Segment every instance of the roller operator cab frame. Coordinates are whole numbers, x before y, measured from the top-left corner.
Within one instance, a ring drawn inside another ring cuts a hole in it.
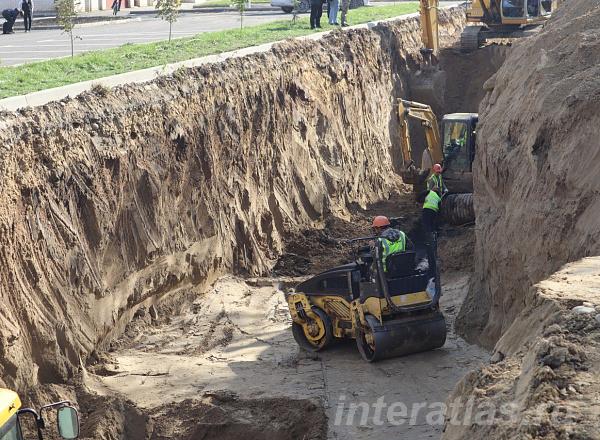
[[[384,266],[379,245],[363,248],[355,261],[323,272],[298,285],[293,293],[286,295],[292,321],[292,332],[297,343],[306,351],[319,351],[328,347],[335,339],[352,338],[356,340],[358,350],[366,361],[371,362],[386,358],[435,349],[443,346],[446,338],[445,318],[439,309],[441,290],[436,263],[422,269],[417,268],[415,252],[409,251],[388,256]],[[357,241],[375,239],[368,237]]]
[[[79,419],[77,410],[73,407],[69,401],[61,401],[42,406],[39,411],[29,408],[21,408],[21,401],[18,395],[14,391],[0,388],[0,440],[24,440],[21,423],[24,418],[31,418],[35,426],[38,440],[43,440],[44,436],[44,431],[47,427],[45,416],[51,410],[56,411],[56,427],[58,435],[63,439],[68,440],[76,439],[79,435]]]

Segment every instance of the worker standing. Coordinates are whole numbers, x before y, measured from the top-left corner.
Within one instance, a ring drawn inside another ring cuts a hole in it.
[[[444,183],[442,174],[443,170],[441,164],[433,164],[433,174],[428,178],[427,183],[427,190],[431,190],[435,187],[439,188],[441,191],[440,193],[442,197],[448,192],[448,190]]]
[[[423,205],[422,216],[422,221],[426,234],[426,238],[427,256],[431,273],[435,274],[437,261],[436,257],[437,241],[437,235],[436,231],[437,227],[437,221],[440,209],[442,199],[440,195],[440,189],[436,186],[429,190],[428,191]]]
[[[341,26],[344,27],[348,26],[348,24],[346,19],[350,3],[350,0],[342,0],[341,15]]]

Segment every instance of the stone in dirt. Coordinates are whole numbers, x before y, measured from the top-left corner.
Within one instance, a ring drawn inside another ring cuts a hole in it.
[[[581,306],[577,306],[573,308],[572,311],[577,314],[590,314],[595,312],[595,308],[593,307]]]

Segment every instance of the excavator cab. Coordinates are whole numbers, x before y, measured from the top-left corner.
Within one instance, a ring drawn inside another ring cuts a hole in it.
[[[444,178],[448,187],[452,188],[452,192],[459,193],[469,193],[473,191],[472,180],[472,163],[475,155],[476,133],[476,127],[478,119],[478,114],[474,113],[453,113],[444,116],[442,122],[442,143],[444,174]]]

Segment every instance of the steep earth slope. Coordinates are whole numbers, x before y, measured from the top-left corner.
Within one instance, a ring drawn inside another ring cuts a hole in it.
[[[474,284],[458,318],[463,331],[473,338],[495,347],[491,365],[467,375],[448,400],[451,410],[447,418],[444,439],[534,438],[553,439],[600,439],[597,420],[600,416],[600,287],[599,283],[600,257],[579,258],[599,254],[600,202],[598,131],[600,119],[600,4],[597,0],[567,1],[539,34],[517,44],[498,73],[485,84],[488,93],[480,108],[481,118],[478,133],[478,153],[475,166],[475,204],[477,216]]]
[[[140,306],[148,306],[178,289],[209,282],[225,271],[257,274],[266,272],[282,248],[282,236],[298,229],[318,226],[324,213],[344,213],[348,203],[364,204],[386,197],[398,184],[393,172],[399,156],[391,152],[393,97],[407,95],[406,78],[421,45],[417,19],[409,19],[362,30],[335,33],[320,41],[292,41],[266,53],[186,71],[146,84],[108,92],[103,89],[69,100],[1,117],[0,158],[3,175],[0,184],[0,384],[22,391],[39,383],[61,383],[67,380],[94,349],[100,349],[121,332]],[[459,10],[442,13],[442,43],[451,42],[463,25],[463,14]]]
[[[600,4],[599,0],[575,0],[564,4],[540,33],[515,44],[502,68],[483,86],[489,91],[480,107],[481,121],[478,130],[478,153],[475,163],[475,205],[477,216],[475,283],[461,313],[461,321],[465,332],[489,346],[493,345],[523,309],[525,296],[531,286],[547,277],[568,262],[600,253],[600,243],[597,239],[600,232],[600,154],[598,139],[600,120]]]

